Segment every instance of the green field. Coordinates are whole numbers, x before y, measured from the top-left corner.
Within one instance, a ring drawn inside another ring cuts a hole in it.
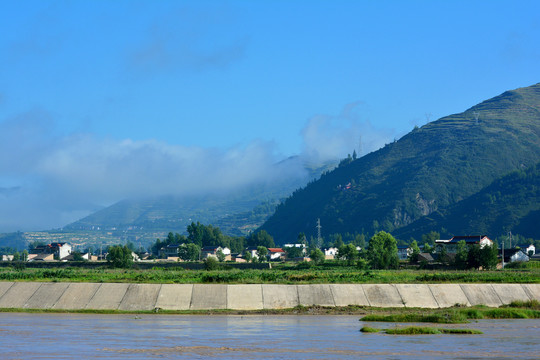
[[[40,268],[30,268],[11,266],[0,268],[0,281],[90,282],[163,283],[182,283],[191,284],[200,283],[245,284],[265,283],[276,284],[345,283],[401,283],[405,284],[410,283],[540,283],[540,268],[534,267],[488,271],[424,270],[360,270],[353,266],[337,266],[333,263],[326,263],[318,266],[279,264],[273,265],[271,269],[236,269],[227,265],[221,265],[222,269],[209,271],[205,270],[188,270],[177,266],[166,268],[157,267],[143,270],[137,269],[112,269],[105,264],[101,267],[95,268],[74,267]]]

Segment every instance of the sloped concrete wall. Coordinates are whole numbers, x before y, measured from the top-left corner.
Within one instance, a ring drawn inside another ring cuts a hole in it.
[[[253,284],[233,285],[187,284],[59,283],[19,282],[0,282],[0,308],[57,309],[71,310],[82,309],[94,309],[134,311],[159,309],[174,310],[202,310],[225,309],[248,310],[292,308],[299,305],[336,306],[358,305],[378,307],[399,307],[442,308],[457,305],[484,305],[496,307],[517,300],[525,301],[535,299],[540,301],[540,284],[319,284],[297,285]]]

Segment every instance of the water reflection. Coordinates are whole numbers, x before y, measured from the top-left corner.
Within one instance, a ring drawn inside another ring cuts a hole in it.
[[[359,357],[386,359],[433,359],[538,359],[540,332],[540,320],[487,320],[469,324],[448,325],[444,327],[474,328],[483,331],[485,335],[435,335],[393,336],[380,333],[372,334],[361,333],[358,329],[367,324],[357,320],[358,316],[262,316],[128,315],[40,314],[17,314],[5,313],[0,315],[0,342],[3,359],[79,359],[102,358],[133,359],[162,358],[185,359],[221,358],[308,359],[346,359]],[[404,325],[400,324],[368,323],[369,326],[386,328]]]

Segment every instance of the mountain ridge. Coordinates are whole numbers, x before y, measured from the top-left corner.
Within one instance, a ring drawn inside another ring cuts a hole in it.
[[[292,241],[300,231],[308,235],[315,235],[316,220],[320,218],[326,234],[352,232],[373,232],[379,230],[393,231],[437,210],[466,198],[481,190],[497,178],[511,171],[532,166],[540,157],[540,84],[508,91],[471,107],[463,112],[444,117],[415,129],[398,140],[378,150],[353,161],[343,164],[331,172],[322,175],[320,179],[295,192],[281,204],[261,228],[273,235],[278,243]]]

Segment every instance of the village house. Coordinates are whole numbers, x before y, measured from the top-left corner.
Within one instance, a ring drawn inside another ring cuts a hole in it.
[[[536,254],[535,250],[535,246],[532,244],[527,245],[525,244],[521,244],[517,246],[519,248],[526,254],[530,256],[534,255]]]
[[[338,251],[338,248],[334,247],[331,247],[323,250],[325,256],[325,260],[331,260],[335,259]]]
[[[176,244],[170,244],[168,245],[160,248],[159,251],[159,257],[162,258],[167,259],[171,257],[176,258],[178,258],[178,253],[179,247],[182,245]]]
[[[469,246],[479,244],[481,248],[485,247],[486,245],[493,246],[494,242],[485,235],[476,235],[472,236],[455,236],[448,240],[436,240],[435,242],[437,247],[440,248],[444,246],[448,254],[455,254],[457,251],[457,246],[458,242],[463,240]]]
[[[62,260],[68,256],[72,253],[72,248],[70,244],[66,243],[51,243],[47,245],[41,245],[31,250],[31,254],[42,255],[48,254],[52,254],[57,260]],[[36,257],[30,257],[29,255],[29,260],[36,260]]]
[[[257,246],[250,246],[246,248],[245,253],[249,254],[252,257],[250,258],[254,258],[258,259],[259,257],[259,255],[257,251]]]
[[[286,255],[285,251],[283,249],[279,248],[268,248],[268,255],[270,260],[276,260],[283,259]]]
[[[80,254],[82,260],[91,261],[97,261],[98,257],[98,256],[92,254],[87,252],[88,253],[84,253]],[[61,260],[65,261],[74,261],[75,259],[75,257],[73,253],[72,253],[66,257]]]
[[[39,254],[29,254],[29,260],[27,261],[55,261],[54,256],[56,255],[52,253],[41,253]]]
[[[220,250],[225,256],[225,261],[230,261],[231,259],[231,253],[230,249],[226,247],[222,248],[221,246],[206,246],[201,249],[201,259],[205,259],[209,257],[212,257],[217,258],[217,254]]]
[[[231,256],[231,261],[239,263],[246,263],[247,261],[242,254],[238,253],[232,253]]]
[[[418,262],[421,263],[432,263],[435,261],[433,257],[430,253],[422,252],[418,254]]]
[[[407,260],[408,258],[412,253],[412,248],[409,247],[411,246],[405,245],[406,246],[401,245],[399,246],[397,246],[398,256],[399,260]]]
[[[524,262],[529,261],[529,257],[522,249],[514,248],[512,249],[504,249],[504,259],[503,259],[505,263],[520,262]],[[502,249],[498,249],[498,254],[502,259]]]

